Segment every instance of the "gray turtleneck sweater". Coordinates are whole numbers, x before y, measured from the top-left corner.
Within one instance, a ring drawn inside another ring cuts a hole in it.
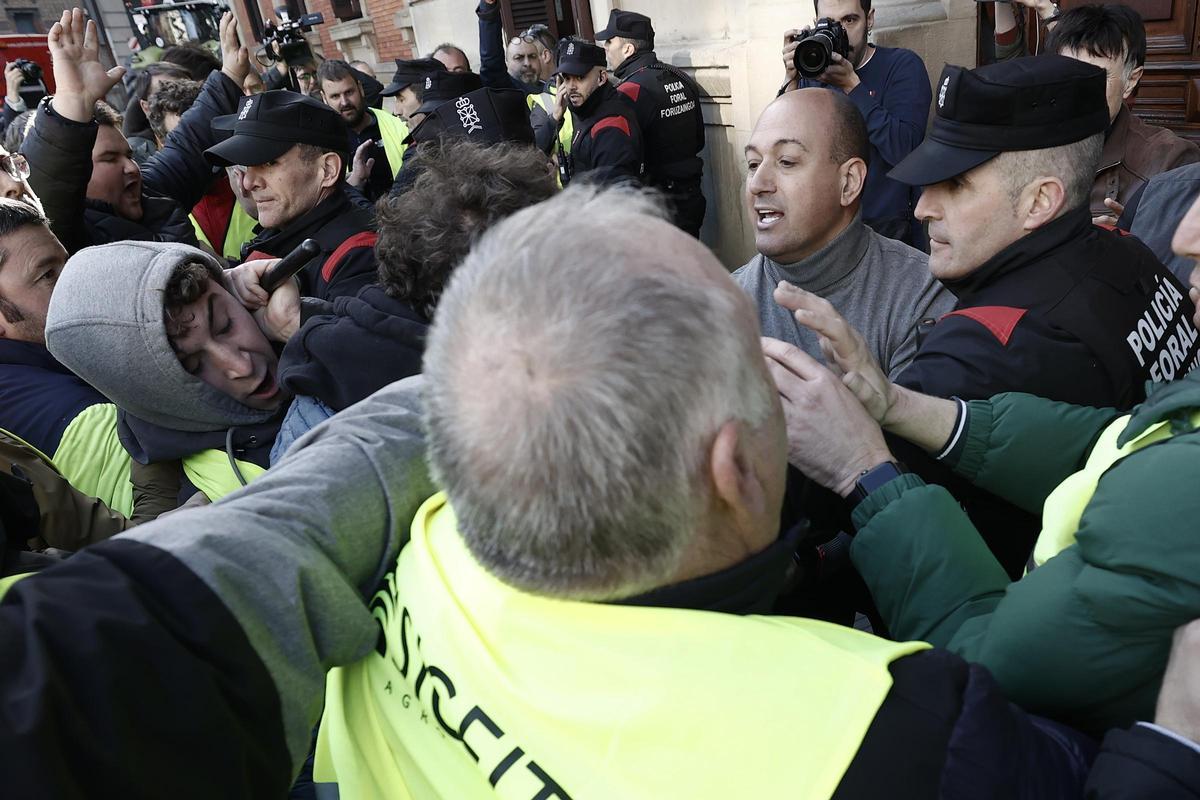
[[[876,234],[857,217],[835,239],[818,252],[795,264],[780,264],[760,253],[732,275],[757,305],[763,335],[792,343],[822,362],[817,335],[796,323],[790,312],[775,303],[772,292],[782,279],[825,298],[864,338],[880,364],[894,380],[913,358],[917,348],[917,330],[923,319],[936,319],[954,308],[954,296],[929,274],[927,255],[900,242]]]

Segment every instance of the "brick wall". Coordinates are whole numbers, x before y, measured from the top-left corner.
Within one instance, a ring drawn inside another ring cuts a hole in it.
[[[32,12],[32,19],[36,33],[46,33],[49,29],[60,17],[63,10],[78,5],[77,0],[1,0],[0,5],[0,33],[17,33],[18,29],[15,20],[20,13],[25,19],[30,19],[27,15]]]
[[[390,65],[394,59],[416,58],[411,28],[397,28],[397,15],[407,19],[407,0],[359,0],[364,9],[364,19],[369,19],[373,24],[376,55],[375,62],[384,65]],[[330,34],[330,29],[339,22],[334,13],[331,0],[305,0],[305,7],[309,13],[318,12],[324,15],[326,22],[315,27],[313,32],[319,36],[321,53],[328,58],[342,58],[349,54],[343,52]],[[270,0],[257,0],[264,22],[274,18],[273,6],[281,3]],[[55,2],[56,0],[43,0],[43,2]],[[71,0],[57,0],[63,3]]]

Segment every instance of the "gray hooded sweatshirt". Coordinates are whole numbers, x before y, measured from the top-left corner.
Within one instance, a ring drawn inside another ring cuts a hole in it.
[[[250,408],[185,371],[172,347],[166,332],[163,298],[167,282],[177,266],[194,261],[207,265],[215,279],[227,285],[220,263],[203,251],[181,244],[127,241],[82,249],[68,260],[58,280],[49,305],[45,333],[47,346],[54,357],[131,415],[166,429],[189,432],[205,432],[265,422],[276,412]]]

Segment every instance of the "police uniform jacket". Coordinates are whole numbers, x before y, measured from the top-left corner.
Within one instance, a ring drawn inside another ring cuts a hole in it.
[[[1183,287],[1139,240],[1092,225],[1087,207],[1083,205],[1007,247],[967,277],[943,282],[959,298],[955,308],[931,328],[911,365],[898,377],[901,384],[935,396],[980,400],[1005,392],[1021,392],[1078,405],[1127,409],[1144,400],[1147,380],[1168,381],[1187,372],[1197,357],[1197,333],[1192,325],[1193,306]],[[993,553],[1012,579],[1020,578],[1042,524],[1040,514],[1025,510],[966,481],[903,440],[890,441],[904,463],[927,480],[947,487],[962,505]]]
[[[665,187],[674,182],[699,184],[704,164],[699,155],[705,144],[702,114],[699,103],[699,90],[691,79],[677,70],[660,62],[653,50],[634,55],[623,62],[613,73],[622,81],[616,89],[632,101],[645,141],[646,184]]]
[[[567,156],[571,179],[577,179],[586,174],[592,182],[611,183],[631,179],[641,181],[643,169],[643,141],[642,134],[633,107],[608,83],[599,87],[578,109],[571,109],[575,130],[571,151]]]
[[[1079,207],[1004,249],[968,276],[943,282],[959,298],[955,309],[934,325],[899,383],[933,395],[983,400],[1004,391],[1021,391],[1064,402],[1126,409],[1144,400],[1146,381],[1169,381],[1191,369],[1197,354],[1197,333],[1191,322],[1194,308],[1180,282],[1136,239],[1092,225],[1087,207]]]

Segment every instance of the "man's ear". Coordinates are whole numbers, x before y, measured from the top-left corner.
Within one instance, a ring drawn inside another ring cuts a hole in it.
[[[847,207],[854,203],[860,196],[864,187],[867,170],[866,164],[861,158],[853,157],[842,164],[839,170],[839,201],[842,207]]]
[[[1022,193],[1018,210],[1024,231],[1033,231],[1047,224],[1058,216],[1066,204],[1067,194],[1063,181],[1059,177],[1038,176],[1028,185]]]
[[[866,23],[868,36],[874,26],[874,16],[875,10],[873,7],[866,15]]]
[[[743,423],[731,420],[723,424],[715,436],[709,455],[709,472],[716,497],[726,508],[729,521],[736,527],[738,533],[753,537],[767,497],[767,491],[755,469],[748,450],[753,444]]]
[[[139,105],[142,111],[148,118],[149,110],[149,104],[148,100],[144,99],[139,99]]]
[[[343,174],[344,168],[344,164],[342,156],[336,153],[324,153],[321,158],[322,168],[321,184],[322,188],[328,188],[334,186]]]
[[[1122,98],[1127,99],[1131,96],[1139,84],[1144,74],[1144,66],[1140,66],[1132,70],[1128,79],[1125,83],[1125,87],[1123,93]]]

